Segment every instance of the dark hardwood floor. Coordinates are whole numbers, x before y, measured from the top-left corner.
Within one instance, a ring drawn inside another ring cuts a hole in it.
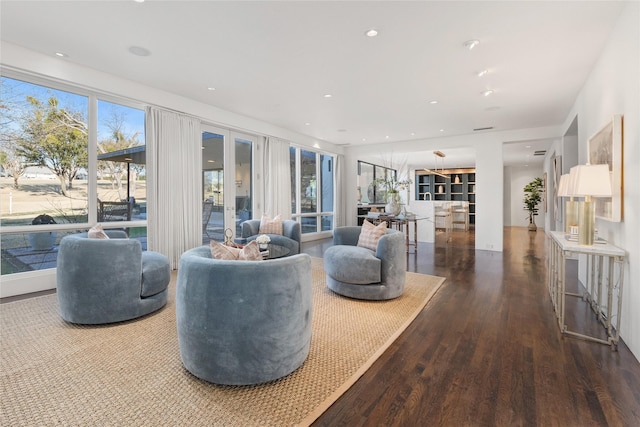
[[[544,231],[532,232],[516,227],[504,229],[504,252],[475,251],[473,232],[455,231],[449,244],[440,233],[435,244],[420,244],[417,254],[408,254],[408,271],[447,277],[445,284],[411,325],[356,383],[315,422],[316,426],[640,426],[640,365],[622,341],[615,352],[609,346],[561,335],[547,289],[546,240]],[[567,308],[574,329],[599,333],[602,328],[580,298],[569,297]],[[332,243],[328,240],[303,243],[303,251],[318,257]],[[577,267],[574,263],[569,269],[574,278]]]

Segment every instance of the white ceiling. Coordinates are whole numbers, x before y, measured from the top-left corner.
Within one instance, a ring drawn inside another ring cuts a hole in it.
[[[290,1],[286,2],[162,1],[1,1],[0,6],[0,35],[3,40],[49,55],[64,51],[63,60],[87,66],[333,143],[349,145],[404,141],[473,133],[476,128],[492,127],[495,131],[562,125],[621,11],[624,2],[606,1],[410,1]],[[505,163],[512,163],[510,151],[517,152],[519,160],[525,145],[548,147],[550,141],[528,141],[505,148]],[[143,47],[151,53],[146,58],[129,53],[131,46]],[[464,48],[463,42],[475,38],[481,43],[471,51]],[[372,27],[380,31],[378,37],[368,38],[363,33]],[[489,97],[480,94],[487,89],[495,91]],[[476,77],[479,70],[490,71],[483,77]]]

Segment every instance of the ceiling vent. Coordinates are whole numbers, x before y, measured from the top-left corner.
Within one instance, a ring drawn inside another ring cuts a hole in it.
[[[491,127],[487,127],[477,128],[473,129],[473,131],[478,131],[489,130],[493,129],[493,126],[489,126]]]
[[[538,150],[534,151],[534,156],[544,156],[546,154],[546,150]]]

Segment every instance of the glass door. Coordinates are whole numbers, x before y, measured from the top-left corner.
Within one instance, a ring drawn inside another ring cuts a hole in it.
[[[253,151],[256,144],[256,137],[213,127],[204,127],[202,134],[202,186],[203,190],[202,203],[203,244],[207,244],[212,240],[223,242],[228,235],[234,238],[240,235],[242,222],[252,218],[253,210]]]
[[[202,228],[203,244],[207,244],[210,240],[224,241],[225,220],[224,209],[225,184],[224,173],[224,169],[225,136],[223,132],[205,130],[202,135]]]
[[[235,168],[234,172],[235,178],[235,211],[234,209],[236,227],[235,236],[240,236],[242,224],[245,221],[253,218],[253,149],[255,145],[255,138],[232,133],[232,137],[234,141],[234,164]]]

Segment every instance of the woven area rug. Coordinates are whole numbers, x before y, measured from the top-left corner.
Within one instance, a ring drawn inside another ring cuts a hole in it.
[[[0,426],[285,426],[310,424],[356,381],[411,322],[444,282],[443,278],[408,272],[404,295],[396,300],[381,302],[358,301],[339,296],[326,289],[322,259],[313,258],[314,307],[312,344],[308,360],[297,370],[281,380],[255,386],[219,386],[197,379],[182,367],[179,351],[175,319],[175,271],[172,277],[169,302],[162,310],[137,320],[104,326],[79,326],[66,323],[59,317],[56,295],[48,295],[0,305]]]

